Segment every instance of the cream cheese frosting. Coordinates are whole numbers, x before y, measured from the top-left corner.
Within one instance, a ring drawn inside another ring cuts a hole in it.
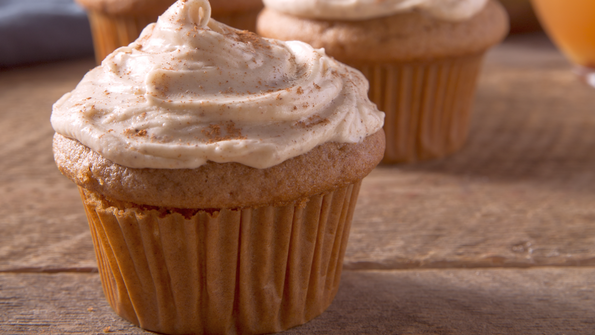
[[[218,163],[235,162],[257,168],[267,168],[304,153],[325,142],[358,143],[382,128],[384,116],[367,97],[368,83],[361,73],[326,56],[323,49],[315,49],[300,41],[285,42],[262,38],[250,32],[237,30],[210,19],[210,6],[207,0],[180,0],[172,5],[155,23],[146,27],[138,40],[113,52],[97,67],[89,72],[72,92],[66,94],[54,104],[51,119],[54,130],[61,135],[77,140],[113,162],[132,168],[197,168],[210,160]]]
[[[436,18],[451,21],[462,21],[468,19],[483,9],[488,0],[263,0],[266,7],[288,14],[292,15],[318,19],[355,20],[361,20],[392,15],[403,12],[415,10],[420,10]]]

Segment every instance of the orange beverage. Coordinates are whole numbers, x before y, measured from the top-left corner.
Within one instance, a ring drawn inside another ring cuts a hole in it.
[[[589,68],[595,70],[595,0],[532,0],[533,5],[537,15],[544,28],[553,41],[572,62],[584,68]]]

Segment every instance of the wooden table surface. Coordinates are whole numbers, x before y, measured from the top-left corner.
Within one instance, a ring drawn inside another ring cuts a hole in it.
[[[595,91],[577,80],[566,61],[541,33],[515,36],[489,52],[479,83],[469,141],[462,151],[445,159],[409,165],[381,166],[365,179],[355,214],[339,293],[330,308],[317,319],[285,333],[291,334],[595,334],[595,146]],[[93,60],[81,60],[0,71],[0,303],[0,333],[148,333],[124,321],[112,312],[103,296],[95,262],[91,238],[77,190],[55,167],[51,151],[52,128],[49,123],[51,104],[64,93],[73,89],[85,72],[93,66]]]

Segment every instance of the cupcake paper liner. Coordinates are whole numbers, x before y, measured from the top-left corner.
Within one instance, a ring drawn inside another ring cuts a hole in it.
[[[331,303],[338,289],[351,221],[361,181],[350,185],[286,205],[236,209],[200,210],[188,217],[179,213],[136,208],[119,208],[106,204],[98,195],[79,187],[92,233],[99,270],[105,295],[115,312],[132,323],[149,330],[172,334],[253,334],[277,332],[302,324],[322,313]]]
[[[149,24],[156,21],[158,17],[140,16],[118,16],[106,15],[97,11],[88,11],[88,16],[91,28],[95,53],[96,62],[99,64],[109,54],[119,47],[127,45],[136,40],[144,28]]]
[[[425,61],[365,64],[349,64],[360,70],[370,82],[369,98],[386,114],[384,129],[386,136],[386,149],[383,163],[392,163],[411,162],[437,158],[453,153],[462,147],[467,137],[471,111],[476,84],[483,57],[483,53],[473,55]]]

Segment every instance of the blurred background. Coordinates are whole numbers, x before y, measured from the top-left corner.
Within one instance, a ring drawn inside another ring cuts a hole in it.
[[[93,56],[93,44],[88,20],[85,11],[72,0],[0,0],[0,67],[4,68],[27,64],[76,58]]]
[[[0,0],[0,68],[5,68],[36,63],[86,57],[93,57],[93,45],[89,22],[84,9],[72,0]],[[511,34],[525,33],[541,29],[531,7],[529,0],[500,0],[507,10],[511,19]]]
[[[501,0],[511,17],[511,37],[488,52],[478,84],[467,145],[457,154],[442,159],[401,166],[381,166],[373,172],[362,186],[346,252],[341,289],[329,311],[316,320],[286,334],[326,333],[523,334],[593,334],[595,299],[595,91],[576,79],[569,63],[540,30],[528,0]],[[0,0],[0,207],[0,334],[27,333],[148,334],[116,316],[103,296],[91,235],[76,186],[58,172],[52,154],[51,105],[65,93],[71,91],[95,62],[89,21],[84,10],[72,0]]]

